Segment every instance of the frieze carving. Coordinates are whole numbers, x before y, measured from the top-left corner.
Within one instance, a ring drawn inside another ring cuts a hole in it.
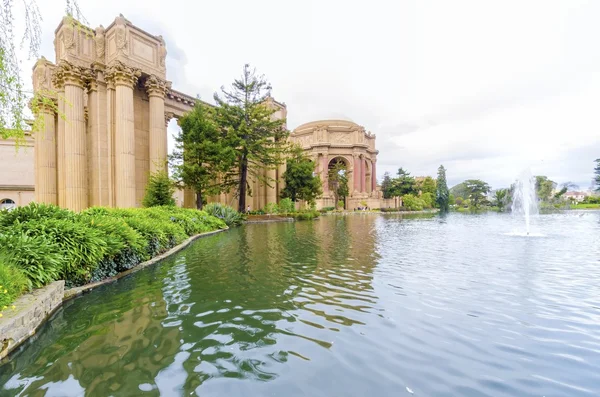
[[[120,61],[115,61],[107,70],[106,76],[107,80],[111,81],[115,84],[122,84],[132,86],[136,84],[138,79],[141,75],[141,70],[137,68],[131,67],[126,65]]]
[[[309,146],[311,146],[310,145],[312,141],[312,136],[310,135],[306,135],[298,137],[297,136],[297,141],[302,147]]]
[[[148,95],[156,95],[164,97],[166,93],[171,87],[171,82],[166,81],[161,79],[154,75],[151,75],[145,80],[144,85],[147,91]]]
[[[328,129],[324,126],[317,126],[316,129],[316,133],[317,141],[320,142],[324,142],[326,138],[325,138],[327,130]]]
[[[99,62],[103,62],[105,57],[105,30],[104,28],[101,24],[100,26],[96,28],[95,33],[95,38],[94,38],[96,45],[96,58]]]
[[[341,132],[332,132],[334,133],[330,133],[330,142],[334,143],[349,144],[351,143],[351,135],[347,133]]]
[[[159,64],[162,69],[166,68],[166,57],[167,55],[166,44],[162,36],[158,36],[160,43],[158,51],[159,51]]]
[[[72,22],[67,22],[63,30],[62,36],[62,40],[64,48],[67,53],[74,53],[76,48],[75,35],[75,30],[73,29]]]
[[[115,19],[116,30],[115,33],[115,42],[117,51],[123,54],[127,54],[127,37],[125,25],[127,21],[121,13],[120,16]]]

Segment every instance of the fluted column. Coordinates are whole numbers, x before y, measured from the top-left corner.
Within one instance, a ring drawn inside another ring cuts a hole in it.
[[[361,172],[360,183],[360,192],[362,193],[366,192],[366,188],[365,184],[366,180],[366,161],[363,155],[360,159]]]
[[[89,70],[74,65],[64,60],[59,63],[54,75],[58,87],[64,86],[64,100],[66,104],[59,107],[59,111],[64,110],[65,123],[59,125],[58,156],[63,159],[59,165],[59,203],[65,207],[74,211],[80,211],[88,207],[87,167],[86,148],[87,143],[85,127],[84,104],[84,83],[90,77]],[[64,179],[64,200],[60,200],[60,180]],[[60,170],[60,165],[64,165],[64,170]],[[65,134],[61,134],[62,128]]]
[[[35,198],[36,202],[57,205],[57,180],[56,157],[56,122],[54,109],[48,106],[41,106],[39,110],[39,117],[43,117],[43,130],[35,132],[35,169],[36,173]]]
[[[353,179],[354,186],[353,188],[354,192],[360,192],[360,182],[361,170],[360,159],[358,155],[354,154],[353,158],[354,162]]]
[[[322,154],[321,161],[321,171],[323,187],[323,192],[328,194],[329,190],[328,179],[328,155],[326,154]]]
[[[376,191],[377,182],[376,177],[376,161],[372,159],[371,181],[371,190],[374,194]]]
[[[149,98],[149,169],[151,174],[161,171],[167,171],[167,136],[166,127],[170,118],[167,119],[164,110],[164,99],[166,92],[170,85],[169,83],[151,74],[145,81],[145,85]]]
[[[115,138],[114,142],[115,160],[115,203],[116,207],[125,208],[136,207],[135,151],[134,107],[133,96],[133,89],[140,74],[139,70],[118,62],[109,69],[109,78],[114,82],[115,88]]]

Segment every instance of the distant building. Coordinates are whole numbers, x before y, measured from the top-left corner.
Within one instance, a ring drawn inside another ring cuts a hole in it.
[[[583,201],[589,194],[588,192],[574,191],[570,192],[568,192],[563,195],[564,198],[579,202]]]

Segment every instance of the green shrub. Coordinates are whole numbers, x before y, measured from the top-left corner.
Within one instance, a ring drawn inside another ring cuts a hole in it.
[[[279,209],[276,203],[269,203],[263,208],[264,213],[269,214],[277,214],[279,213]]]
[[[0,226],[7,227],[17,223],[21,223],[35,220],[51,218],[58,219],[70,219],[74,217],[75,213],[70,211],[53,205],[39,204],[33,202],[29,204],[30,205],[17,207],[11,210],[0,210]]]
[[[59,279],[61,273],[63,258],[57,250],[57,246],[43,236],[35,236],[31,237],[19,232],[18,234],[8,234],[0,235],[0,247],[2,247],[3,260],[8,264],[13,266],[21,271],[28,278],[28,288],[39,288]]]
[[[142,204],[144,207],[165,206],[175,206],[175,201],[173,197],[175,190],[174,185],[167,173],[163,171],[150,175],[143,200]]]
[[[243,222],[244,218],[242,214],[241,214],[231,207],[217,203],[210,203],[205,206],[203,210],[208,214],[221,220],[228,226],[234,226],[239,225]]]
[[[337,203],[337,208],[342,209],[344,209],[344,202],[343,200],[339,200]]]
[[[289,198],[285,198],[279,201],[279,208],[280,212],[286,213],[290,213],[295,212],[295,206],[293,201]]]
[[[8,264],[0,257],[0,311],[6,310],[9,305],[13,303],[15,299],[27,290],[28,284],[27,277],[17,268]]]
[[[402,200],[403,206],[404,207],[411,211],[422,211],[425,204],[423,200],[411,194],[407,194],[407,195],[402,196]]]
[[[426,208],[433,208],[434,206],[435,200],[433,194],[429,192],[426,192],[421,195],[420,199],[423,201],[424,205],[423,207]]]
[[[288,215],[293,217],[297,220],[311,220],[319,217],[321,212],[317,211],[300,211],[302,212],[297,212],[289,214]]]
[[[104,234],[99,230],[80,223],[65,219],[56,219],[51,218],[26,222],[14,227],[30,236],[43,236],[57,246],[57,250],[63,257],[63,261],[60,276],[65,279],[67,285],[71,286],[84,284],[89,280],[94,269],[107,253],[107,245],[104,239]]]

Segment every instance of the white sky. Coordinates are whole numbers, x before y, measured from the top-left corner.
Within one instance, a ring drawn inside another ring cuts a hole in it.
[[[119,13],[140,27],[156,35],[162,34],[168,46],[167,74],[176,89],[212,102],[213,93],[239,76],[244,63],[250,63],[273,84],[273,96],[288,105],[288,127],[292,129],[305,122],[328,118],[350,119],[377,134],[378,178],[403,166],[414,175],[435,175],[439,164],[446,165],[450,186],[469,178],[481,178],[496,188],[508,186],[524,167],[530,166],[535,174],[547,175],[559,183],[571,181],[587,190],[592,180],[593,160],[600,157],[600,1],[566,0],[473,1],[421,0],[370,1],[330,0],[311,1],[239,0],[200,1],[180,0],[115,1],[77,0],[91,27],[108,26]],[[65,0],[37,0],[44,18],[41,54],[53,61],[53,33],[63,14]],[[33,61],[23,64],[27,82]],[[178,128],[171,122],[170,132]]]

